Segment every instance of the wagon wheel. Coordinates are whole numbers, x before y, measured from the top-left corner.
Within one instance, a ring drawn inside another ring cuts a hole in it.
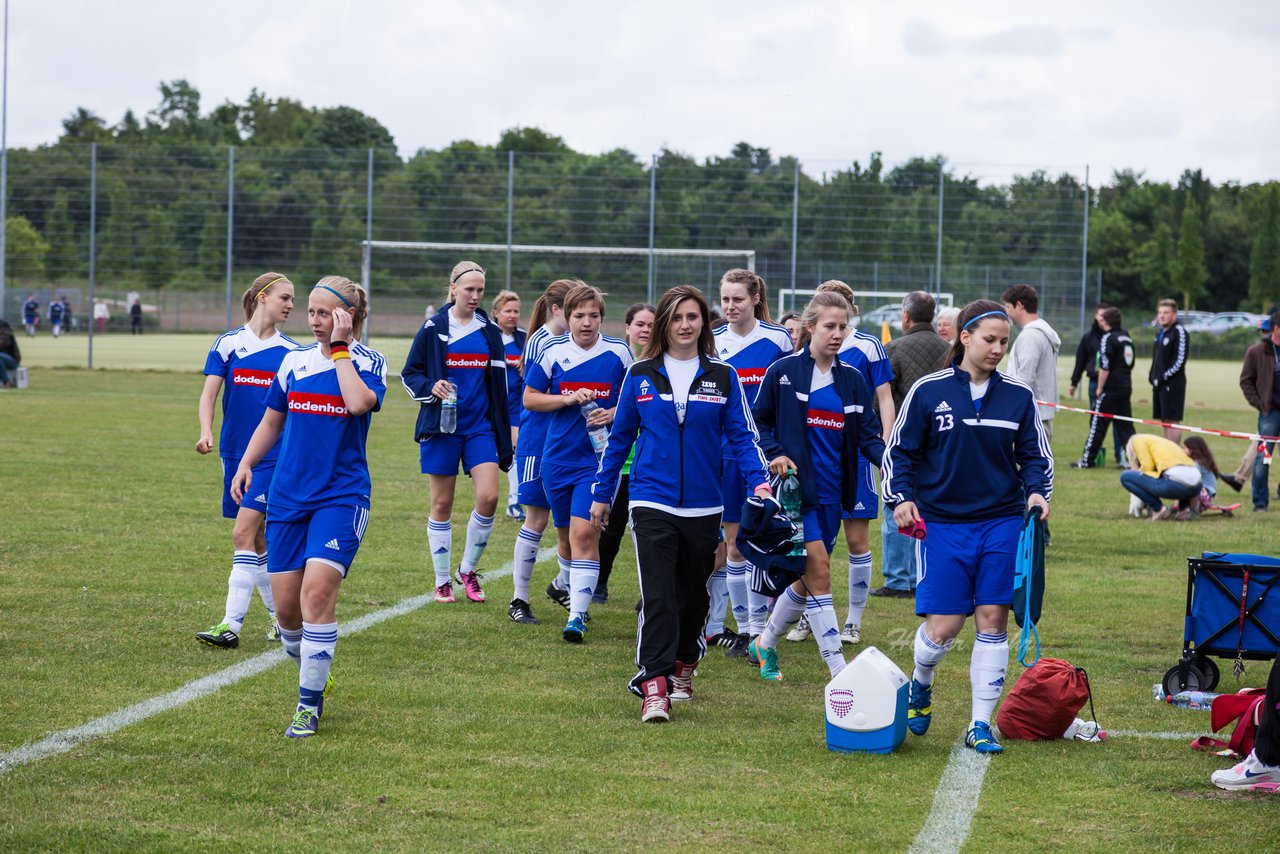
[[[1215,690],[1220,680],[1220,672],[1219,668],[1213,660],[1207,657],[1202,656],[1198,656],[1194,662],[1194,666],[1200,671],[1205,680],[1205,684],[1202,690],[1211,691]]]
[[[1185,691],[1191,691],[1206,690],[1205,686],[1207,682],[1206,678],[1194,663],[1187,665],[1187,672],[1184,682],[1180,676],[1181,663],[1169,669],[1164,676],[1163,685],[1167,697]]]

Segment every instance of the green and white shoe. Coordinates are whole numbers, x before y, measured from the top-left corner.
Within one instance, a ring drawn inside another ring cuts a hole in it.
[[[204,644],[225,649],[233,649],[239,647],[239,638],[237,633],[231,630],[228,623],[222,622],[204,631],[196,633],[197,639]]]

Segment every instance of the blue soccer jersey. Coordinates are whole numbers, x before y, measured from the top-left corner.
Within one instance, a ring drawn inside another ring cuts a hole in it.
[[[768,367],[779,359],[789,355],[793,352],[793,343],[787,329],[774,324],[757,321],[750,332],[742,337],[734,332],[731,325],[726,324],[714,330],[716,353],[719,358],[733,366],[740,380],[748,406],[753,405]]]
[[[842,501],[842,466],[843,432],[845,417],[845,407],[835,387],[831,371],[823,375],[815,366],[808,402],[806,422],[806,438],[813,471],[817,481],[817,496],[820,503],[838,507]]]
[[[220,376],[224,381],[222,401],[223,419],[219,443],[220,457],[237,461],[242,457],[266,407],[266,396],[286,355],[298,347],[296,342],[278,332],[268,339],[261,339],[245,325],[219,337],[208,354],[204,371],[205,376]],[[264,462],[274,461],[277,456],[278,444],[263,457]]]
[[[547,433],[553,414],[524,409],[520,421],[519,447],[521,457],[541,456]],[[537,362],[548,343],[556,337],[547,327],[543,326],[528,336],[524,349],[523,358],[524,373],[520,393],[523,399],[523,390],[531,367]]]
[[[356,417],[348,415],[333,362],[323,356],[318,343],[286,354],[266,396],[266,406],[287,414],[268,502],[273,520],[288,521],[316,509],[348,501],[369,502],[370,480],[365,449],[372,411]],[[383,355],[355,341],[350,346],[351,361],[363,382],[377,395],[375,410],[380,408],[386,389],[386,367]]]
[[[488,419],[489,403],[486,374],[490,359],[488,342],[484,334],[484,322],[478,317],[473,317],[469,324],[461,324],[449,313],[449,341],[446,359],[446,378],[457,388],[457,424],[455,434],[465,436],[484,432],[491,435],[492,429]]]
[[[566,395],[582,388],[593,389],[599,407],[606,409],[616,406],[618,392],[627,370],[633,362],[632,352],[624,341],[608,336],[600,336],[593,346],[587,349],[580,348],[568,333],[552,339],[542,351],[537,361],[526,368],[526,385],[536,391],[556,395]],[[554,412],[547,430],[542,459],[543,464],[571,468],[596,468],[596,459],[587,432],[586,423],[578,407],[565,407]]]
[[[512,426],[519,426],[523,406],[522,402],[523,392],[523,378],[520,371],[522,355],[521,348],[514,335],[502,333],[502,339],[507,372],[508,405]]]
[[[874,401],[876,395],[876,391],[880,386],[893,380],[893,375],[887,355],[879,339],[857,330],[851,330],[840,350],[839,357],[843,362],[859,370],[870,387]]]

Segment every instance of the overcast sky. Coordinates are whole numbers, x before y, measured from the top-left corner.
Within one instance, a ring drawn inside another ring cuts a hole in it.
[[[252,88],[315,106],[350,105],[379,119],[392,132],[402,155],[463,139],[492,144],[505,127],[538,125],[586,153],[624,147],[644,157],[664,146],[699,157],[727,153],[738,140],[800,157],[811,172],[882,152],[889,164],[938,153],[975,175],[997,178],[1035,166],[1079,173],[1089,163],[1094,185],[1120,167],[1144,170],[1152,178],[1176,180],[1184,168],[1202,168],[1214,182],[1280,179],[1280,3],[1272,2],[916,2],[666,2],[582,2],[490,0],[250,1],[10,0],[8,142],[15,147],[54,141],[63,118],[82,105],[114,124],[130,106],[141,115],[158,103],[158,81],[185,78],[201,92],[204,112],[226,99],[242,103]]]

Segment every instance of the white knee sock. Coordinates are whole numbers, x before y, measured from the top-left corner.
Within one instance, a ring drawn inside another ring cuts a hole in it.
[[[991,634],[977,632],[971,656],[970,670],[972,694],[972,719],[989,723],[1003,689],[1008,662],[1009,650],[1007,633]]]
[[[828,594],[812,597],[808,601],[804,612],[809,621],[815,639],[824,661],[833,677],[841,671],[846,663],[843,657],[841,641],[832,596]]]
[[[513,598],[529,602],[529,587],[536,563],[542,535],[523,526],[518,534],[514,549],[514,570],[513,574],[514,588]]]
[[[584,618],[587,612],[599,578],[600,569],[599,560],[572,560],[570,564],[570,611],[573,616]]]
[[[731,609],[738,634],[745,634],[749,632],[749,611],[747,561],[740,561],[728,560],[725,568],[728,592]]]
[[[954,639],[942,644],[937,644],[928,638],[923,622],[919,627],[915,637],[914,650],[915,662],[913,678],[922,685],[928,687],[933,683],[935,668],[954,644]]]
[[[228,580],[228,590],[223,621],[229,624],[231,631],[238,633],[242,630],[243,624],[252,596],[257,568],[257,552],[236,550],[233,555],[233,563]]]
[[[768,618],[766,624],[760,633],[760,645],[766,648],[774,648],[780,639],[798,622],[806,607],[805,598],[797,594],[788,587],[778,598],[772,613]]]
[[[570,589],[570,569],[571,561],[557,554],[558,566],[558,573],[553,582],[553,586],[559,590],[565,591]]]
[[[709,604],[709,614],[704,630],[704,634],[709,637],[717,635],[724,631],[725,625],[726,608],[729,599],[728,576],[725,567],[713,572],[708,582]]]
[[[753,590],[748,583],[747,590],[749,612],[748,617],[748,633],[754,636],[763,632],[769,617],[769,598]],[[746,571],[748,578],[752,570],[751,565],[747,563]]]
[[[508,506],[518,504],[518,493],[519,477],[516,469],[514,465],[508,473],[508,481],[509,485],[508,494]]]
[[[494,523],[494,516],[483,517],[474,509],[467,524],[467,533],[463,559],[460,570],[460,574],[465,576],[474,573],[477,569],[479,561],[488,543]]]
[[[428,519],[428,538],[435,578],[435,587],[450,582],[451,564],[452,521],[439,521]]]
[[[274,620],[275,607],[268,569],[268,554],[264,552],[257,555],[257,569],[255,575],[255,581],[260,597],[268,611],[270,618]]]
[[[303,629],[288,629],[282,626],[279,629],[282,646],[287,655],[293,660],[295,664],[300,666],[300,649],[303,633]]]
[[[313,709],[318,706],[328,677],[336,646],[338,635],[337,623],[319,624],[304,622],[300,649],[301,663],[299,674],[299,705]]]
[[[872,571],[872,557],[870,551],[857,555],[850,555],[848,559],[849,595],[849,608],[846,622],[860,627],[867,599]]]

